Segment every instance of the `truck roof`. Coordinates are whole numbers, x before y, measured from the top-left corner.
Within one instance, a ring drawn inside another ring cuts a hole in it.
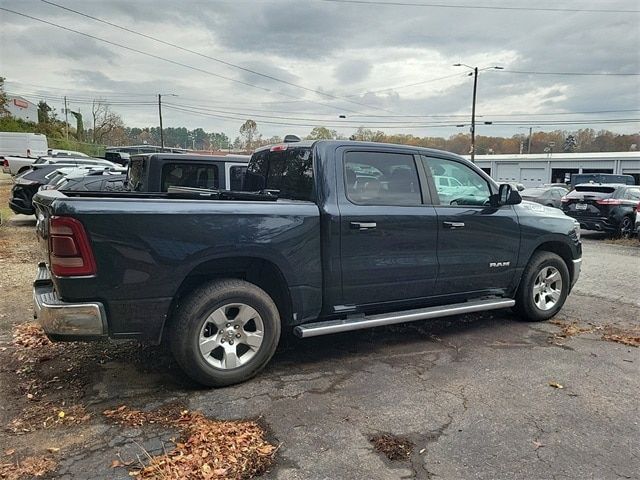
[[[141,154],[133,154],[132,157],[143,156],[147,157],[151,160],[169,160],[190,161],[194,160],[207,161],[239,162],[249,162],[250,156],[246,155],[210,155],[188,154],[166,153],[143,153]]]
[[[269,145],[256,149],[254,153],[267,150],[276,145],[286,145],[290,148],[310,148],[317,144],[329,146],[333,145],[340,146],[351,146],[378,148],[400,148],[407,149],[426,154],[435,154],[443,157],[443,155],[460,159],[464,159],[464,157],[451,152],[419,146],[365,141],[325,139],[327,140],[304,140],[297,142],[284,142]]]

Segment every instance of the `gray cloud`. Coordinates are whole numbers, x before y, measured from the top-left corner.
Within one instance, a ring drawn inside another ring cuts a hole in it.
[[[455,62],[483,65],[500,64],[511,70],[605,72],[640,72],[638,15],[487,11],[329,4],[324,2],[287,0],[202,2],[58,0],[64,5],[183,46],[308,87],[348,98],[371,107],[335,100],[256,76],[116,29],[33,0],[5,0],[4,6],[182,63],[259,86],[265,90],[249,88],[200,72],[141,55],[2,12],[0,63],[11,89],[35,96],[61,94],[85,98],[101,95],[107,98],[150,102],[157,93],[178,93],[175,103],[217,111],[193,113],[168,110],[166,123],[223,130],[235,137],[240,121],[212,116],[224,110],[230,116],[272,115],[271,121],[283,121],[283,117],[318,117],[317,124],[337,123],[337,113],[355,113],[410,115],[466,114],[470,111],[471,79],[462,77],[464,70],[451,67]],[[628,109],[640,106],[640,77],[596,77],[528,75],[484,71],[479,78],[479,113],[529,113]],[[156,109],[151,105],[114,106],[130,124],[156,124]],[[609,1],[605,7],[598,0],[570,1],[567,7],[635,8],[634,0]],[[268,125],[264,116],[255,118],[265,136],[292,131],[305,135],[309,128]],[[416,86],[379,91],[384,88],[415,83],[457,73],[461,76]],[[460,130],[453,128],[410,132],[418,134],[448,134]],[[515,129],[494,127],[495,134],[513,134]],[[615,127],[622,131],[639,130],[637,124]],[[523,122],[535,123],[539,116],[523,117]],[[619,114],[628,118],[638,114]]]

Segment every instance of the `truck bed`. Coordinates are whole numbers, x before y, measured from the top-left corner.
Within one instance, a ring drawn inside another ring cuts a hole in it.
[[[203,275],[219,266],[216,260],[224,258],[224,268],[232,269],[234,260],[239,263],[257,259],[275,265],[285,278],[290,288],[297,319],[317,315],[321,302],[320,217],[318,207],[310,202],[287,200],[270,201],[190,199],[174,198],[168,193],[101,192],[96,193],[47,190],[37,194],[34,200],[38,219],[37,231],[46,257],[48,257],[47,227],[50,216],[70,216],[80,221],[87,232],[97,264],[97,275],[86,278],[52,278],[54,286],[60,298],[66,301],[97,299],[104,301],[111,335],[138,338],[152,337],[161,329],[173,299],[183,283],[194,276]],[[311,306],[302,312],[301,305]]]

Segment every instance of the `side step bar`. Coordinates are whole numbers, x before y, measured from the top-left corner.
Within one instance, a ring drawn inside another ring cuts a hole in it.
[[[330,334],[408,322],[470,313],[511,307],[515,305],[515,300],[495,298],[448,305],[366,316],[354,316],[341,320],[333,320],[306,324],[295,327],[294,331],[295,335],[301,338],[307,338]]]

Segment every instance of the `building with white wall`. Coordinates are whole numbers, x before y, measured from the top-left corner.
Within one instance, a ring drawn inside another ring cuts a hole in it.
[[[37,123],[38,121],[38,110],[37,105],[19,96],[11,96],[7,96],[8,102],[7,100],[6,108],[9,112],[11,116],[25,121]]]
[[[477,155],[474,162],[498,182],[517,182],[527,186],[535,186],[547,183],[553,183],[568,182],[571,174],[584,173],[604,173],[632,175],[636,179],[636,184],[640,184],[640,151],[623,152],[567,153]]]

